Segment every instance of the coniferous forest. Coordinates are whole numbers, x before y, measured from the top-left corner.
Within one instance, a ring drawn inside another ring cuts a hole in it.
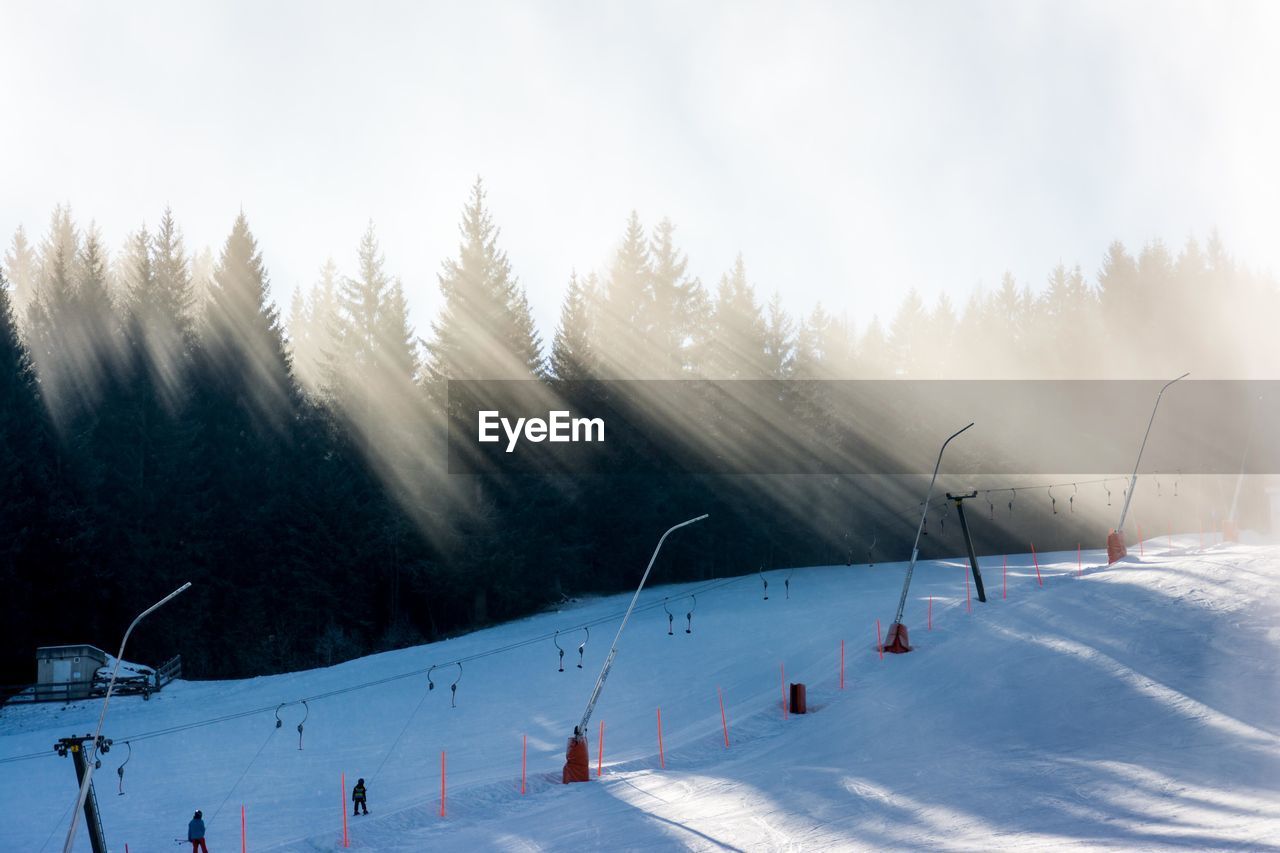
[[[553,605],[564,598],[632,587],[659,533],[673,522],[707,511],[717,520],[669,543],[657,582],[739,574],[770,567],[863,560],[872,498],[831,477],[784,485],[778,480],[655,473],[578,476],[446,471],[444,433],[447,379],[653,379],[1152,378],[1193,363],[1202,378],[1273,378],[1276,347],[1265,318],[1280,316],[1280,288],[1236,262],[1217,235],[1179,245],[1103,246],[1092,267],[1052,265],[1043,281],[1021,282],[1006,274],[993,291],[973,290],[961,306],[944,295],[930,306],[913,290],[887,319],[847,317],[836,304],[790,316],[777,283],[754,282],[743,255],[705,282],[694,273],[672,222],[626,221],[606,270],[568,272],[558,328],[540,331],[478,181],[462,209],[456,253],[442,261],[436,282],[401,282],[373,227],[352,237],[359,263],[349,270],[319,258],[316,282],[283,310],[269,297],[269,275],[247,214],[234,217],[224,243],[211,252],[191,249],[173,210],[114,247],[65,207],[56,208],[43,235],[18,230],[5,252],[0,297],[0,684],[32,681],[35,645],[89,642],[111,651],[136,611],[187,579],[196,584],[179,604],[160,611],[132,641],[130,658],[153,664],[181,652],[188,677],[235,677],[317,666],[444,636]],[[425,329],[409,322],[405,289],[439,287],[443,307]],[[878,538],[884,559],[905,558],[914,524]]]

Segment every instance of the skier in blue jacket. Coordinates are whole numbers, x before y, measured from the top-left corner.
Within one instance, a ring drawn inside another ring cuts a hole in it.
[[[188,828],[188,840],[192,845],[192,853],[208,853],[208,849],[205,841],[205,826],[202,816],[202,811],[196,810]]]

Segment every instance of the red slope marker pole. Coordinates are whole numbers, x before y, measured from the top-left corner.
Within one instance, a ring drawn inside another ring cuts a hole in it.
[[[1038,557],[1033,543],[1031,543],[1031,549],[1036,570],[1038,584],[1042,587],[1043,585],[1042,579],[1038,562]]]
[[[602,774],[602,761],[605,726],[602,719],[599,727],[598,750],[597,777],[599,778]]]
[[[523,796],[526,792],[527,754],[527,734],[523,735],[522,750],[521,792]]]
[[[965,578],[966,608],[968,613],[972,613],[969,578],[970,578],[969,572],[966,570],[964,574]]]
[[[729,738],[727,730],[727,720],[724,707],[722,690],[719,686],[717,689],[722,719],[722,726],[724,734],[725,749],[729,748]]]
[[[876,627],[877,649],[879,653],[880,660],[883,660],[883,656],[884,652],[881,637],[881,632],[880,621],[876,618]]]
[[[441,756],[441,787],[440,810],[440,818],[446,817],[446,753],[442,749]]]
[[[662,720],[660,706],[657,709],[657,728],[660,762],[660,766],[665,770],[665,758],[663,746],[662,729]]]
[[[345,771],[341,775],[341,795],[340,800],[342,808],[343,825],[343,848],[349,848],[349,838],[347,816],[345,809],[346,800]]]
[[[845,643],[843,639],[840,642],[840,677],[839,682],[841,690],[845,689]]]
[[[241,812],[242,844],[242,853],[247,853],[247,843],[246,822],[245,807],[242,803]],[[345,790],[344,792],[344,816],[345,814]]]
[[[931,621],[932,603],[932,596],[929,596],[928,601],[928,610],[927,625],[927,629],[931,631],[932,627]]]
[[[1007,600],[1007,555],[1005,555],[1003,559],[1002,582],[1002,598]]]
[[[1082,554],[1081,545],[1078,541],[1077,548],[1078,570],[1078,577],[1082,576]]]
[[[1142,531],[1140,524],[1136,524],[1137,528],[1139,544],[1140,558],[1145,556],[1144,552]]]
[[[783,719],[788,719],[787,699],[785,673],[785,665],[780,662],[780,668],[782,704]]]

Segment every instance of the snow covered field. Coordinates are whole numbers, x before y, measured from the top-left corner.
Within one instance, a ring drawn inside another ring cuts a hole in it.
[[[240,807],[245,806],[249,850],[341,850],[343,808],[357,776],[367,780],[372,815],[349,819],[351,848],[359,850],[740,850],[1080,848],[1280,850],[1280,546],[1200,546],[1195,535],[1148,541],[1144,554],[1106,569],[1101,551],[1085,551],[1079,576],[1075,552],[1040,555],[1041,587],[1029,554],[1008,557],[1008,599],[1002,598],[1002,559],[981,559],[990,601],[966,612],[963,561],[928,562],[918,567],[906,618],[916,652],[880,659],[874,650],[876,618],[887,628],[902,583],[903,563],[795,570],[769,574],[768,601],[755,574],[725,582],[651,587],[630,624],[589,733],[594,777],[600,720],[605,724],[603,777],[589,784],[559,785],[566,736],[578,720],[629,597],[598,599],[437,644],[374,656],[321,670],[232,682],[176,682],[156,696],[113,699],[104,733],[117,741],[94,779],[112,851],[175,850],[194,808],[204,809],[212,853],[240,850]],[[58,737],[93,731],[100,703],[9,707],[0,712],[0,759],[48,750],[47,757],[0,764],[0,851],[60,849],[75,791],[71,761],[52,754]],[[305,709],[287,704],[276,729],[274,707],[433,665],[434,691],[421,674],[310,701],[301,751],[296,729]],[[780,669],[808,686],[809,715],[782,718]],[[143,735],[257,709],[264,711],[169,734]],[[514,646],[464,663],[453,709],[449,687],[459,672],[449,661]],[[591,629],[583,670],[576,667],[582,624],[604,619]],[[440,817],[441,751],[447,751],[447,817]],[[520,792],[521,748],[528,735],[528,792]],[[132,755],[119,796],[116,770],[132,737]],[[560,629],[565,672],[550,638],[516,645]],[[665,769],[659,765],[656,717],[661,707]],[[690,590],[698,590],[691,633],[685,633]],[[722,690],[730,745],[725,747],[717,690]],[[845,641],[845,689],[839,687],[840,641]],[[663,597],[676,617],[670,637]],[[82,828],[76,850],[90,849]]]

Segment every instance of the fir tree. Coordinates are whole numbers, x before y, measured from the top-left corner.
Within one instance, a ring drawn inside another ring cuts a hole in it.
[[[562,306],[559,325],[554,338],[550,360],[551,373],[556,379],[568,381],[580,381],[595,378],[598,364],[591,321],[591,305],[594,295],[591,283],[581,281],[575,271],[570,277],[567,291]]]
[[[775,291],[768,304],[764,332],[764,364],[768,377],[776,379],[787,379],[791,374],[794,362],[794,343],[793,338],[794,324],[782,305],[780,292]]]
[[[915,378],[921,377],[926,366],[925,357],[925,342],[928,318],[923,301],[915,289],[911,288],[902,301],[891,325],[889,343],[893,376]]]
[[[428,345],[431,377],[438,382],[448,379],[509,379],[538,377],[543,372],[540,345],[525,295],[512,273],[507,256],[497,245],[499,233],[485,206],[483,183],[477,178],[460,226],[462,239],[457,259],[446,259],[438,281],[445,303],[433,328],[434,338]]]
[[[13,236],[11,244],[5,255],[4,271],[12,287],[11,306],[14,316],[20,323],[25,322],[29,305],[35,294],[39,272],[36,253],[27,238],[23,227],[19,225]]]
[[[650,284],[652,295],[648,320],[644,324],[648,333],[649,363],[646,367],[646,374],[660,378],[677,378],[685,373],[687,361],[689,302],[695,284],[686,278],[687,259],[677,249],[674,242],[675,226],[666,218],[656,226],[650,246]]]
[[[768,375],[764,321],[752,287],[747,280],[744,261],[739,253],[732,269],[721,278],[717,291],[712,320],[712,354],[708,377],[718,379],[762,378]]]
[[[236,401],[248,411],[253,421],[279,429],[288,415],[292,398],[292,382],[278,312],[269,299],[267,276],[256,241],[242,212],[237,217],[222,250],[210,292],[207,347],[210,366]]]
[[[603,309],[598,319],[602,365],[608,376],[615,378],[651,378],[650,336],[654,313],[653,274],[648,242],[637,214],[633,211],[628,220],[624,236],[611,264],[603,301]]]

